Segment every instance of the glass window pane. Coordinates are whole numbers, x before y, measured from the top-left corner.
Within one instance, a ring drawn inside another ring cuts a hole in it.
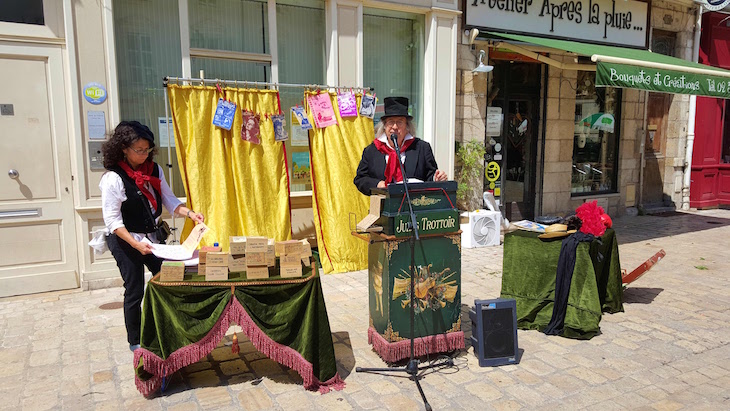
[[[184,198],[185,194],[177,163],[177,157],[173,148],[169,159],[166,144],[160,144],[160,117],[164,120],[165,112],[164,90],[162,80],[166,76],[181,76],[181,56],[177,0],[161,0],[141,2],[131,2],[123,0],[113,0],[116,57],[119,88],[120,114],[122,120],[136,120],[148,125],[155,135],[156,144],[160,149],[156,161],[162,165],[169,163],[173,164],[173,180],[168,182],[177,196]]]
[[[409,112],[417,123],[416,136],[422,136],[422,81],[424,46],[424,15],[396,12],[388,12],[376,9],[365,8],[363,17],[364,57],[364,86],[374,87],[378,97],[378,104],[375,121],[378,121],[383,109],[383,98],[391,96],[404,96],[409,98],[410,102]]]
[[[195,48],[267,54],[269,49],[268,42],[268,17],[266,1],[239,0],[189,0],[188,4],[189,14],[190,48]]]
[[[621,99],[620,89],[607,87],[595,88],[595,72],[578,71],[578,77],[576,95],[576,105],[571,195],[580,195],[613,192],[618,192],[617,175],[618,143],[620,127],[620,114],[619,110]]]
[[[325,20],[324,1],[309,1],[296,4],[277,4],[277,25],[279,72],[280,83],[301,84],[324,84],[326,76],[325,55]],[[290,138],[286,143],[291,186],[291,192],[312,190],[311,184],[308,139],[296,122],[292,122],[291,107],[302,104],[304,89],[283,87],[279,91],[282,110],[286,116]]]
[[[7,22],[40,25],[44,25],[43,0],[2,0],[0,3],[0,21]]]
[[[261,62],[243,61],[206,58],[191,58],[191,68],[194,77],[199,75],[200,70],[204,70],[204,77],[208,79],[250,81],[267,82],[270,78],[270,64]]]

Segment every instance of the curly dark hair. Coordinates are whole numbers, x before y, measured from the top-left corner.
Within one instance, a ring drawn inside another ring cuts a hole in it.
[[[110,170],[117,165],[117,163],[125,158],[123,150],[131,146],[136,141],[144,137],[140,136],[133,126],[128,122],[122,122],[117,126],[109,139],[102,145],[103,164],[105,169]],[[158,151],[157,147],[151,142],[153,149],[148,156],[148,160],[152,160]]]

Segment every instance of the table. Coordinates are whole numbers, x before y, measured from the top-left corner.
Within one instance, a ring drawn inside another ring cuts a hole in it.
[[[156,275],[148,284],[143,304],[141,338],[141,348],[134,352],[135,381],[138,391],[147,396],[160,388],[163,378],[207,356],[221,341],[229,327],[234,323],[241,327],[256,349],[273,360],[299,372],[305,388],[325,393],[332,389],[341,390],[345,385],[337,373],[333,343],[318,271],[315,264],[304,268],[303,278],[289,279],[273,276],[268,280],[245,280],[244,273],[230,273],[229,280],[220,282],[204,282],[204,276],[187,275],[183,282],[161,282]]]
[[[520,329],[543,330],[550,321],[553,309],[557,266],[562,240],[558,239],[545,241],[537,238],[538,233],[518,230],[505,235],[501,297],[515,299],[517,303],[517,322]],[[600,333],[599,323],[603,312],[614,313],[623,311],[623,292],[617,239],[614,229],[608,229],[601,238],[602,245],[597,239],[590,243],[580,243],[576,251],[576,262],[571,283],[565,320],[564,337],[583,339],[589,339]],[[599,252],[604,258],[598,258]]]

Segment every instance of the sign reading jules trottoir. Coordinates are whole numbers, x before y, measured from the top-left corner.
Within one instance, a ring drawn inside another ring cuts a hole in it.
[[[507,32],[573,40],[594,43],[642,48],[647,48],[649,14],[648,3],[631,0],[570,0],[566,1],[554,0],[465,0],[465,28],[477,27],[484,30]]]

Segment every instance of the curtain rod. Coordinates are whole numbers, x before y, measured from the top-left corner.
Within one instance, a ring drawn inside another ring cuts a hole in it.
[[[211,85],[220,84],[224,86],[233,86],[237,88],[240,86],[253,86],[254,88],[267,87],[277,88],[282,87],[297,88],[347,90],[368,91],[374,91],[374,88],[370,87],[331,86],[329,85],[305,84],[279,83],[232,80],[211,79],[199,78],[186,78],[165,76],[163,79],[163,85],[165,88],[169,84],[178,84],[186,82],[193,84]]]

